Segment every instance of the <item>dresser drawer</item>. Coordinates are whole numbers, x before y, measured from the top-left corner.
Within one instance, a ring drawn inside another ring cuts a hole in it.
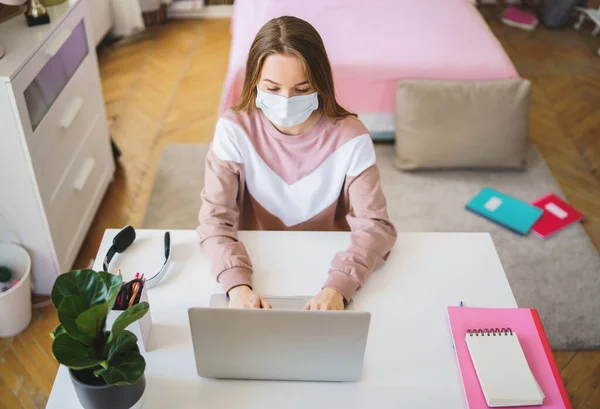
[[[27,138],[31,137],[36,130],[40,128],[45,117],[56,100],[62,94],[76,72],[84,61],[91,58],[96,63],[95,47],[90,43],[91,29],[88,24],[85,1],[80,1],[69,12],[61,23],[22,68],[11,82],[24,133]],[[97,66],[94,70],[87,73],[88,78],[97,79]]]
[[[105,133],[106,128],[99,122],[104,120],[103,115],[97,117],[76,154],[75,159],[58,184],[53,204],[46,207],[46,212],[55,247],[61,266],[70,264],[76,252],[83,237],[83,227],[87,227],[95,210],[103,195],[108,174],[112,175],[114,168],[109,142]],[[69,261],[65,265],[65,260]]]
[[[45,205],[51,206],[55,198],[57,185],[66,170],[70,166],[75,154],[95,119],[103,110],[95,83],[90,83],[89,78],[88,63],[82,65],[65,90],[53,105],[38,128],[27,141],[41,197]],[[106,123],[101,125],[106,129]],[[91,59],[86,61],[92,63]]]

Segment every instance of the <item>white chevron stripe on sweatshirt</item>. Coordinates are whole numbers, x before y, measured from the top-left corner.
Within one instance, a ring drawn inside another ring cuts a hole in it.
[[[342,145],[309,174],[292,184],[288,184],[268,166],[256,151],[244,131],[236,124],[222,118],[217,125],[212,148],[216,156],[223,161],[231,161],[243,165],[247,189],[254,199],[269,212],[280,219],[287,226],[293,226],[311,219],[326,209],[338,199],[346,177],[355,177],[375,164],[375,152],[371,138],[366,134],[355,137]]]

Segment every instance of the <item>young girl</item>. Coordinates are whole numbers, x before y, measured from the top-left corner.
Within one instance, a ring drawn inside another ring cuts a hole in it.
[[[244,246],[237,238],[237,230],[309,230],[316,231],[351,230],[351,245],[348,250],[336,255],[321,290],[304,308],[314,310],[342,310],[374,269],[383,264],[396,240],[396,231],[389,219],[372,141],[365,126],[353,115],[336,102],[331,67],[321,37],[310,24],[298,18],[285,16],[273,19],[263,26],[256,37],[249,52],[243,89],[239,102],[218,121],[212,145],[206,161],[206,178],[197,231],[206,254],[211,258],[213,274],[230,298],[230,308],[270,308],[269,304],[252,289],[252,265]]]

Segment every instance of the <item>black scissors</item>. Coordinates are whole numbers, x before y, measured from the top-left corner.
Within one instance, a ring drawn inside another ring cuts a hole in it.
[[[122,284],[121,288],[116,298],[115,305],[113,309],[118,310],[123,310],[127,309],[134,294],[135,283],[138,283],[139,285],[138,289],[135,295],[135,298],[132,305],[139,303],[141,296],[142,291],[144,284],[144,280],[136,278],[126,283]]]

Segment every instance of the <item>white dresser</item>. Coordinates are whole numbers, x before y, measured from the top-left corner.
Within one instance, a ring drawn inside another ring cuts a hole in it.
[[[114,173],[115,168],[112,155],[92,29],[86,0],[70,0],[65,3],[48,8],[52,24],[29,28],[22,15],[0,24],[0,37],[7,53],[0,61],[0,240],[21,240],[32,256],[35,293],[48,294],[57,275],[70,269]]]

